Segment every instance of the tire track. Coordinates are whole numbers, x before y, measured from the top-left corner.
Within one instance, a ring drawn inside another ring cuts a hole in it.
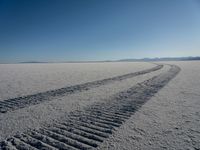
[[[179,67],[171,65],[169,71],[160,74],[154,77],[136,85],[127,90],[114,95],[109,99],[103,102],[99,102],[91,106],[86,108],[82,111],[78,111],[72,112],[67,116],[58,120],[52,125],[47,125],[38,129],[30,130],[24,133],[20,133],[0,143],[0,149],[4,150],[19,149],[34,149],[32,150],[41,149],[57,149],[82,150],[95,149],[115,131],[145,103],[170,81],[173,78],[179,73],[180,69]]]
[[[162,68],[164,66],[162,65],[158,65],[152,68],[137,72],[114,77],[101,80],[93,81],[94,82],[89,82],[82,84],[66,87],[58,89],[35,94],[22,97],[15,98],[6,100],[0,101],[0,113],[4,113],[15,110],[23,108],[41,103],[45,101],[49,101],[53,98],[58,96],[62,96],[67,94],[71,94],[79,92],[88,90],[92,88],[98,87],[103,85],[113,83],[111,82],[119,81],[137,76],[145,74],[156,71]]]

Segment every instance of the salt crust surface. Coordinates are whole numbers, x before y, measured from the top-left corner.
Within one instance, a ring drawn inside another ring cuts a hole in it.
[[[3,100],[37,93],[64,87],[79,84],[102,79],[116,76],[139,71],[156,66],[150,63],[146,63],[130,62],[131,63],[123,62],[106,62],[104,63],[52,63],[30,64],[0,64],[0,100]]]

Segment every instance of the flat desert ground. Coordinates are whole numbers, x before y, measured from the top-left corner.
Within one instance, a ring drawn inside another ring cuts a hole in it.
[[[59,63],[15,64],[0,64],[0,149],[13,150],[28,149],[35,150],[39,149],[54,150],[58,149],[81,150],[87,149],[110,150],[160,150],[164,149],[175,150],[200,150],[200,61],[169,61],[167,62],[112,62],[90,63]]]

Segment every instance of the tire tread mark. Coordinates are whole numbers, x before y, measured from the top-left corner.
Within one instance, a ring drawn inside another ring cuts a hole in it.
[[[27,134],[33,138],[38,139],[36,140],[41,141],[47,145],[48,145],[57,149],[70,150],[76,150],[76,149],[71,147],[60,141],[55,139],[50,136],[46,136],[45,134],[41,134],[38,129],[38,131],[33,130],[33,131],[28,132]]]
[[[146,102],[163,87],[173,78],[179,73],[180,69],[179,67],[171,65],[171,67],[168,72],[163,73],[136,85],[125,91],[119,93],[115,95],[106,101],[106,103],[98,102],[91,106],[86,108],[82,111],[76,111],[69,114],[66,119],[58,120],[53,124],[48,126],[42,127],[37,130],[32,130],[25,133],[20,134],[19,139],[29,145],[39,149],[43,147],[47,149],[50,148],[77,150],[82,150],[92,149],[97,147],[106,139],[132,115]],[[19,146],[15,149],[19,149],[20,144],[16,144],[9,141],[9,139],[3,143],[9,142],[15,146]],[[0,149],[2,146],[0,144]]]
[[[17,135],[13,137],[16,138],[20,140],[21,141],[22,141],[27,144],[37,149],[43,149],[48,150],[46,149],[51,150],[55,150],[57,149],[53,147],[49,145],[48,145],[45,143],[37,139],[32,137],[27,134],[20,134],[22,135]]]
[[[93,147],[97,147],[98,145],[98,143],[96,142],[94,142],[85,138],[82,138],[82,137],[75,134],[71,133],[67,131],[65,131],[61,129],[54,127],[49,128],[50,131],[57,133],[72,139],[75,140],[76,140],[83,143]]]
[[[87,132],[78,130],[76,129],[74,129],[70,127],[60,124],[56,123],[58,124],[55,124],[55,126],[63,130],[65,130],[69,132],[71,132],[75,134],[83,137],[88,139],[100,142],[103,142],[103,138]]]
[[[89,124],[86,122],[75,121],[77,122],[73,122],[75,123],[80,126],[81,126],[95,130],[99,131],[100,132],[106,133],[110,133],[111,135],[112,131],[111,129],[107,129],[91,124]]]
[[[49,101],[53,99],[54,97],[61,96],[65,95],[79,92],[88,90],[92,88],[98,87],[103,85],[111,83],[115,81],[119,81],[130,78],[148,73],[159,70],[160,69],[164,66],[162,65],[157,65],[155,67],[141,71],[132,73],[130,73],[123,75],[117,76],[110,78],[99,80],[71,86],[53,90],[48,91],[31,95],[24,96],[10,99],[4,100],[0,102],[0,113],[6,113],[6,112],[24,108],[29,106],[34,105],[41,103],[45,101]]]

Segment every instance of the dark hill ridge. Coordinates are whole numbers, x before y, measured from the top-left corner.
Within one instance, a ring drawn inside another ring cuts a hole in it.
[[[118,61],[123,61],[121,62],[126,61],[187,61],[196,60],[200,60],[200,57],[198,56],[196,57],[172,57],[158,58],[149,58],[135,59],[122,59]]]
[[[195,56],[197,57],[170,57],[156,58],[158,57],[154,58],[150,58],[134,59],[135,58],[131,59],[132,58],[128,59],[114,60],[97,61],[69,61],[53,62],[49,62],[35,61],[19,62],[22,63],[89,63],[94,62],[92,63],[105,62],[137,62],[152,61],[187,61],[200,60],[200,56]]]

